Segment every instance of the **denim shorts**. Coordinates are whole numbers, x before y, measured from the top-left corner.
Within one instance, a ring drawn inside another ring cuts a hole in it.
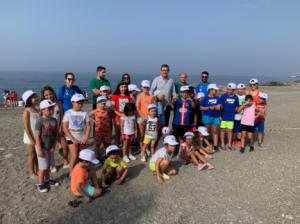
[[[219,122],[219,117],[212,117],[204,115],[203,114],[202,121],[205,126],[208,125],[210,125],[219,126],[220,120]]]
[[[255,122],[254,128],[255,132],[257,131],[259,133],[264,133],[264,121],[258,121],[260,122]]]

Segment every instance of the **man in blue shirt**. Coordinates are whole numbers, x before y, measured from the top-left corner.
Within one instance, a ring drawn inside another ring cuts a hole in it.
[[[207,96],[208,90],[207,88],[210,83],[208,82],[209,74],[207,71],[203,71],[201,74],[201,82],[196,86],[195,91],[196,94],[200,92],[202,92],[206,95],[204,96]]]
[[[234,119],[235,113],[237,109],[239,106],[239,101],[238,97],[234,94],[236,88],[236,84],[234,83],[229,83],[227,86],[227,91],[221,97],[221,122],[220,126],[221,130],[221,146],[224,150],[225,148],[225,133],[227,130],[228,138],[228,149],[232,150],[232,139],[233,133],[232,131],[234,127]]]
[[[76,93],[82,94],[82,92],[80,88],[78,86],[74,85],[73,85],[75,81],[75,77],[73,73],[66,73],[65,76],[65,85],[62,86],[57,89],[57,99],[61,105],[62,107],[63,113],[72,108],[71,97]]]

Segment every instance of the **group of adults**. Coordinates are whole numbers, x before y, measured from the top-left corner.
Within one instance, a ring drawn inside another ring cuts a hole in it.
[[[189,85],[187,81],[188,77],[187,73],[181,71],[178,76],[178,81],[176,82],[169,76],[170,68],[167,64],[163,64],[160,68],[160,75],[154,78],[151,85],[150,92],[152,95],[157,89],[165,96],[164,99],[163,104],[165,116],[165,121],[167,125],[169,124],[170,116],[172,109],[172,99],[178,96],[181,86]],[[75,75],[72,73],[65,73],[65,85],[61,86],[57,91],[58,100],[61,101],[62,105],[63,112],[64,112],[72,107],[71,98],[75,93],[84,93],[79,87],[75,85]],[[96,70],[96,76],[90,81],[89,86],[92,93],[92,101],[93,109],[97,108],[96,107],[96,101],[98,96],[100,96],[100,90],[101,86],[107,86],[111,87],[110,81],[106,77],[106,68],[102,66],[98,66]],[[198,84],[194,89],[196,94],[201,92],[207,95],[207,88],[209,84],[209,72],[203,71],[200,76],[201,76],[201,80]],[[258,95],[258,82],[250,84],[250,87],[247,94],[251,94],[254,98]],[[130,74],[126,73],[122,75],[120,82],[124,82],[131,85],[131,79]]]

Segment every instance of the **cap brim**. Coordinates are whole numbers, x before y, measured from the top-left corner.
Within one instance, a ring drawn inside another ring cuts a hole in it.
[[[99,160],[97,159],[95,159],[91,161],[90,162],[96,165],[97,164],[99,164]]]
[[[168,144],[174,146],[180,144],[176,141],[172,141],[172,142],[166,144]]]

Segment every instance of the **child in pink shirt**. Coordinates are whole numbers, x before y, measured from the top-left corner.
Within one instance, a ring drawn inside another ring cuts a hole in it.
[[[255,112],[255,106],[253,102],[253,98],[251,95],[247,95],[245,98],[245,103],[241,106],[239,107],[238,111],[242,111],[243,109],[243,112],[241,120],[242,135],[241,142],[241,147],[240,152],[243,153],[244,153],[245,149],[245,141],[247,136],[250,142],[250,152],[254,151],[254,132]]]

